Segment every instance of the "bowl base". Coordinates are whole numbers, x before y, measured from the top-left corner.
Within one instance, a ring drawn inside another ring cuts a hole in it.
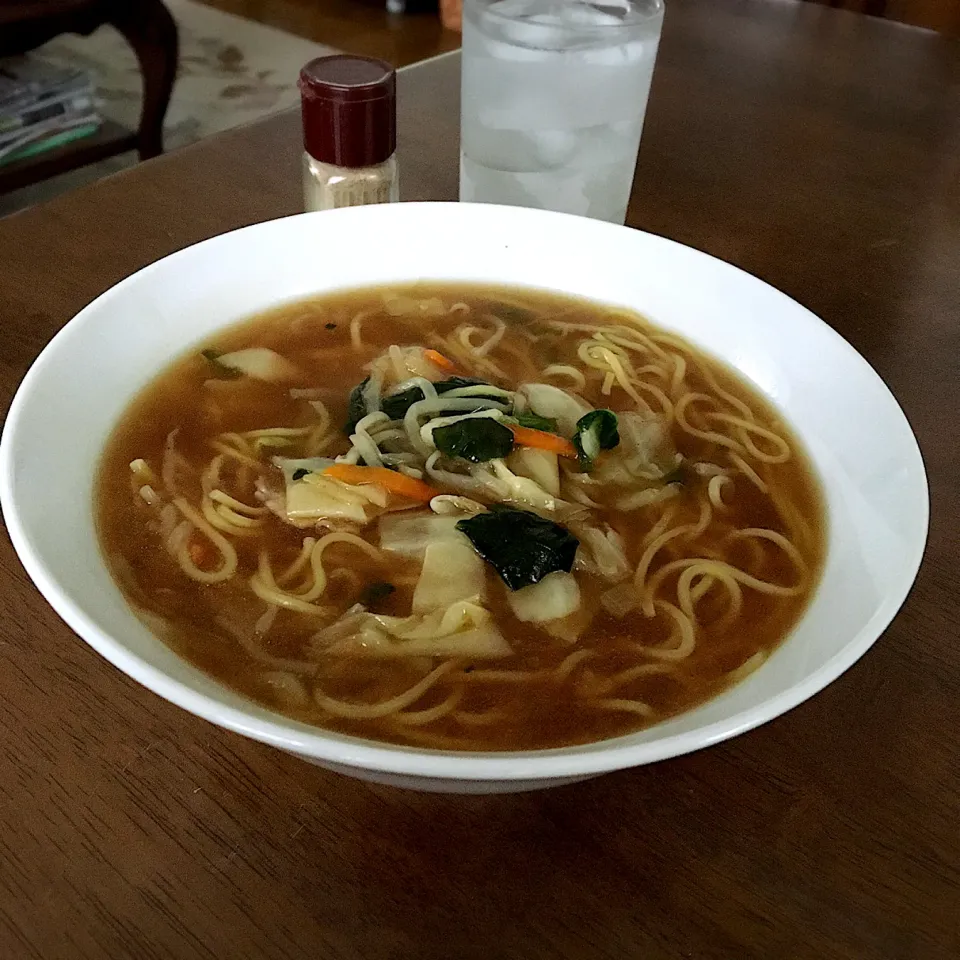
[[[421,776],[374,771],[333,763],[300,754],[293,754],[301,759],[325,769],[369,782],[424,792],[473,795],[503,794],[525,792],[576,783],[595,778],[598,774],[580,776],[525,780],[474,780]]]

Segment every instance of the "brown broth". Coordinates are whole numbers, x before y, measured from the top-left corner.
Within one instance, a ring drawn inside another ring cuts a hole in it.
[[[733,624],[723,625],[721,597],[707,594],[697,609],[703,620],[694,653],[662,674],[636,678],[608,696],[645,701],[656,712],[652,718],[588,706],[578,692],[586,669],[601,677],[649,661],[631,645],[665,643],[671,630],[664,617],[646,618],[636,609],[621,621],[600,609],[587,632],[571,647],[512,617],[501,580],[487,568],[489,608],[516,653],[505,660],[462,665],[410,708],[419,711],[442,702],[459,683],[464,691],[457,712],[424,727],[401,727],[393,719],[348,721],[313,706],[298,709],[278,703],[263,677],[267,668],[247,655],[223,620],[249,632],[265,606],[247,587],[264,544],[279,567],[296,556],[306,533],[271,517],[264,535],[236,541],[241,570],[231,582],[206,586],[188,579],[162,546],[154,512],[131,489],[129,462],[142,457],[158,472],[167,434],[177,428],[176,447],[199,473],[214,454],[209,440],[220,432],[309,425],[317,419],[307,402],[289,397],[289,387],[321,387],[335,426],[344,422],[348,393],[365,375],[362,367],[391,344],[431,346],[431,333],[451,330],[458,316],[439,320],[389,316],[382,307],[382,290],[366,289],[286,305],[225,330],[169,366],[133,401],[109,440],[100,469],[96,507],[102,546],[112,571],[128,600],[178,653],[231,688],[297,720],[376,740],[475,750],[511,750],[555,747],[620,736],[696,706],[729,686],[733,672],[760,651],[774,650],[800,617],[817,583],[824,553],[825,516],[818,484],[805,453],[776,410],[729,368],[685,345],[690,388],[713,393],[696,365],[709,369],[721,387],[749,406],[758,420],[788,440],[794,456],[784,464],[764,468],[763,475],[779,501],[793,506],[782,512],[744,476],[735,477],[733,503],[715,532],[710,529],[696,543],[770,582],[789,583],[796,575],[791,561],[777,548],[724,539],[731,528],[769,528],[793,541],[809,569],[808,588],[798,596],[778,597],[743,588],[743,609]],[[604,323],[610,310],[592,303],[541,292],[431,283],[400,289],[402,295],[468,304],[474,317],[494,310],[510,324],[500,348],[491,353],[513,387],[549,362],[578,365],[575,337],[556,335],[534,345],[522,334],[529,316],[560,317],[566,323]],[[423,662],[329,658],[319,664],[315,681],[329,697],[373,703],[404,690],[425,674]],[[199,354],[201,346],[226,351],[247,346],[270,346],[304,371],[301,380],[275,385],[236,379],[205,388],[212,367]],[[406,616],[420,561],[391,560],[385,568],[348,547],[332,546],[325,555],[325,567],[354,569],[363,583],[389,581],[398,587],[375,611]],[[306,638],[322,625],[315,618],[281,611],[264,644],[272,655],[302,660]],[[621,534],[633,565],[642,553],[642,540],[665,509],[663,504],[627,513],[608,508],[602,517]],[[544,677],[519,683],[475,681],[470,675],[488,669],[550,672],[580,647],[593,652],[561,682]],[[677,521],[695,522],[708,478],[692,475],[671,505]],[[689,462],[720,457],[722,448],[673,428],[675,446]],[[592,405],[632,410],[632,400],[618,387],[605,397],[596,378],[582,393]],[[341,612],[357,601],[357,590],[338,582],[327,597]],[[361,328],[365,346],[359,353],[351,348],[350,321],[360,311],[370,311]],[[585,603],[593,608],[608,585],[580,576]],[[690,548],[677,539],[655,557],[651,573]],[[253,502],[252,479],[233,473],[231,493]],[[456,717],[495,710],[499,721],[477,726]],[[195,504],[200,496],[199,479],[184,494]],[[296,443],[276,453],[300,456]],[[376,543],[375,522],[365,534]],[[344,437],[334,454],[349,447]]]

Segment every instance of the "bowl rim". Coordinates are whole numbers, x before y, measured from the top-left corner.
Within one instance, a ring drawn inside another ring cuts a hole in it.
[[[741,275],[748,282],[761,285],[800,309],[808,322],[833,338],[851,360],[862,365],[902,419],[909,436],[910,456],[918,467],[916,496],[923,526],[912,555],[903,557],[896,590],[885,595],[871,618],[847,644],[802,681],[758,704],[701,727],[641,743],[626,742],[634,734],[567,747],[523,751],[487,752],[450,751],[388,744],[314,727],[276,715],[266,720],[238,707],[223,704],[134,654],[120,641],[102,631],[59,585],[21,520],[14,492],[14,445],[23,423],[23,412],[35,384],[44,378],[46,364],[84,323],[102,307],[103,302],[166,262],[190,255],[198,247],[216,243],[224,236],[253,231],[298,218],[342,216],[371,208],[347,208],[340,211],[300,214],[265,221],[212,237],[178,250],[132,273],[96,297],[60,328],[34,360],[11,401],[0,440],[0,501],[8,534],[22,565],[44,598],[73,632],[129,677],[173,704],[216,725],[305,758],[359,770],[442,780],[487,781],[529,781],[588,776],[676,757],[722,742],[781,716],[812,697],[856,663],[877,640],[896,615],[913,587],[924,553],[929,530],[929,485],[922,454],[907,416],[885,382],[862,355],[832,327],[788,295],[737,266],[698,249],[649,232],[630,229],[656,242],[690,251]],[[575,219],[572,215],[505,207],[511,216]],[[466,204],[434,203],[403,203],[404,208],[462,207]],[[612,230],[628,229],[610,224],[593,224]],[[268,710],[251,701],[251,709]]]

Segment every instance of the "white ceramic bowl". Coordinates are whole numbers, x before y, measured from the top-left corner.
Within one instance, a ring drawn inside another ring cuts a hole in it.
[[[850,667],[880,635],[902,603],[919,568],[929,513],[925,473],[913,434],[894,398],[868,364],[823,322],[783,294],[726,263],[662,238],[599,222],[527,209],[449,204],[398,204],[304,215],[252,226],[190,247],[134,274],[84,308],[48,345],[25,378],[8,415],[0,448],[0,495],[8,531],[24,566],[50,604],[75,632],[133,679],[196,715],[329,768],[364,778],[425,789],[471,792],[508,791],[557,784],[686,753],[750,730],[801,703]],[[462,754],[382,745],[297,724],[240,697],[181,660],[134,617],[106,569],[97,544],[92,506],[95,469],[108,433],[134,394],[164,365],[219,328],[276,304],[329,290],[423,279],[491,282],[552,289],[634,308],[732,364],[782,410],[806,444],[825,487],[829,518],[828,551],[822,583],[801,622],[765,665],[743,682],[701,707],[637,734],[579,747],[511,754]]]

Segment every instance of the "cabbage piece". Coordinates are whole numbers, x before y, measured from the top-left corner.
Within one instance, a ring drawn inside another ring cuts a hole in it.
[[[553,497],[560,497],[560,475],[557,455],[549,451],[527,447],[522,447],[514,450],[507,460],[507,465],[513,473],[531,480]]]
[[[667,425],[662,418],[655,416],[647,416],[634,412],[620,413],[619,425],[621,440],[621,453],[626,467],[632,475],[658,479],[668,474],[676,468],[680,459],[673,445]]]
[[[429,543],[426,548],[420,576],[412,600],[413,613],[424,613],[443,607],[448,607],[458,601],[473,598],[483,599],[485,594],[485,572],[483,562],[467,539],[460,533],[455,532],[453,537]]]
[[[381,509],[386,508],[387,496],[384,489],[374,484],[348,485],[315,473],[308,473],[295,481],[291,479],[286,486],[285,505],[286,515],[292,521],[330,519],[345,519],[364,525]]]
[[[540,628],[553,637],[568,645],[575,644],[583,633],[589,626],[592,621],[593,612],[583,605],[569,616],[540,624]]]
[[[508,593],[508,602],[515,616],[523,622],[540,623],[558,620],[568,617],[580,608],[581,600],[580,591],[575,577],[570,573],[559,571],[547,575],[535,584]]]
[[[612,583],[623,581],[632,575],[633,571],[627,559],[622,539],[618,533],[606,524],[602,530],[582,523],[571,525],[580,541],[580,545],[574,565],[575,569],[593,573]]]
[[[329,457],[295,458],[276,457],[272,458],[273,464],[283,472],[285,481],[289,483],[301,479],[308,473],[319,473],[336,461]]]
[[[499,499],[548,512],[554,512],[563,502],[552,496],[537,483],[529,478],[514,474],[502,460],[492,460],[489,464],[498,479],[505,487],[505,494]]]
[[[355,636],[339,642],[328,648],[326,652],[339,656],[365,656],[377,658],[391,658],[425,656],[432,657],[462,657],[479,660],[500,658],[510,656],[512,651],[509,645],[497,628],[491,624],[441,637],[433,637],[410,639],[397,638],[373,625],[367,624]]]
[[[425,615],[419,614],[404,618],[385,616],[362,612],[350,615],[315,635],[314,644],[316,653],[350,656],[394,657],[407,656],[462,656],[474,658],[491,658],[511,655],[511,648],[492,622],[488,611],[472,600],[461,600]]]
[[[590,407],[580,399],[553,385],[537,383],[523,384],[518,391],[524,396],[530,409],[538,416],[556,420],[560,435],[571,437],[575,434],[577,421],[590,411]]]
[[[432,513],[391,513],[380,518],[380,545],[382,549],[404,556],[415,557],[423,556],[429,544],[459,537],[456,526],[460,516],[442,516]]]
[[[298,368],[288,360],[269,348],[253,347],[222,354],[216,356],[215,363],[224,368],[237,371],[254,379],[270,382],[277,382],[296,379],[300,374]]]

